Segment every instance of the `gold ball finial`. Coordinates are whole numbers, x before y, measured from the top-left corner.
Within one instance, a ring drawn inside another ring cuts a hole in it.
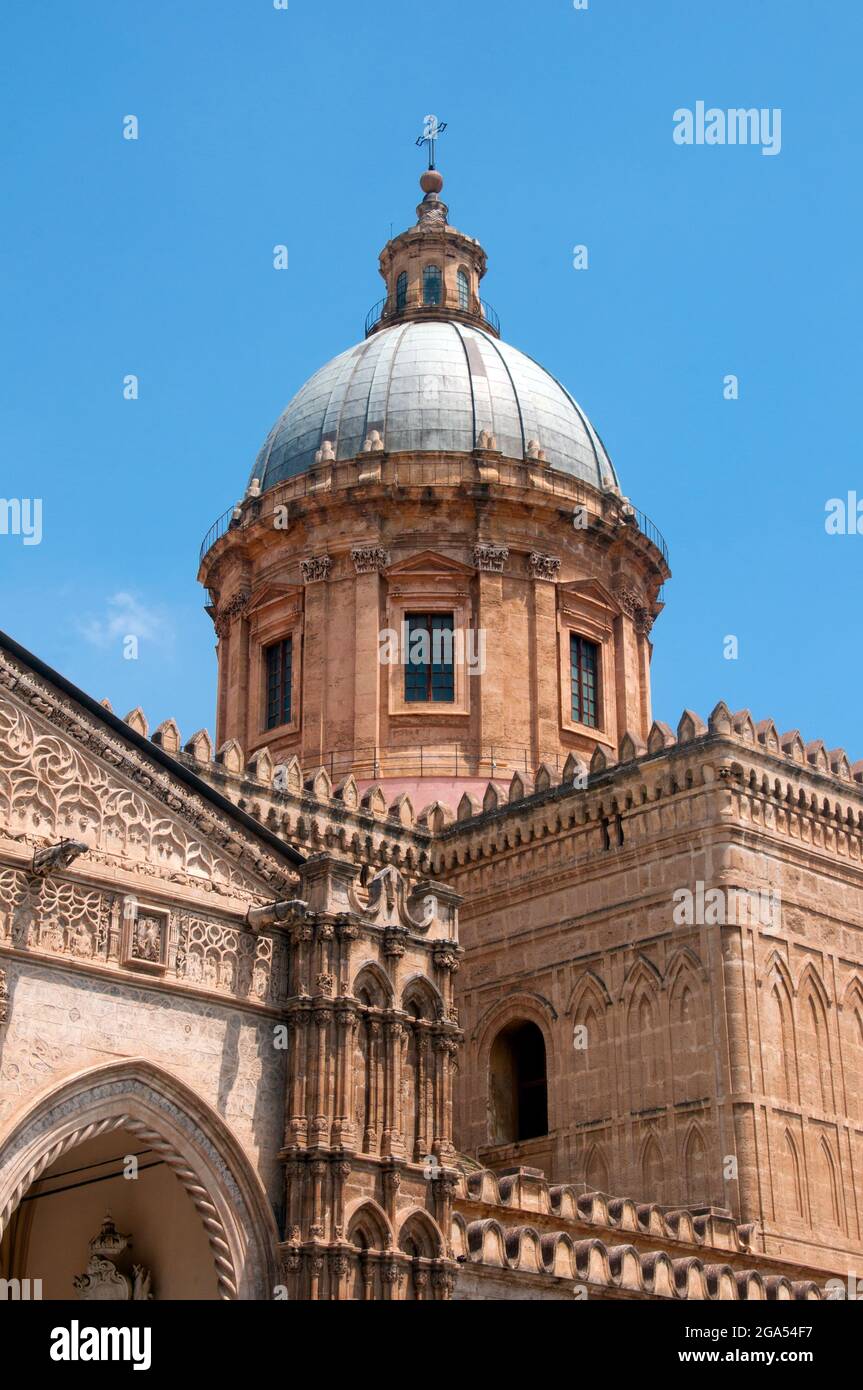
[[[443,187],[444,181],[442,176],[437,169],[428,169],[421,174],[420,183],[421,188],[425,194],[439,194]]]

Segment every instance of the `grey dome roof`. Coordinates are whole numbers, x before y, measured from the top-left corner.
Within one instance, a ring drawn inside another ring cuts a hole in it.
[[[252,472],[263,491],[310,468],[323,441],[331,441],[338,461],[358,455],[370,430],[379,430],[386,451],[473,451],[481,429],[490,429],[505,457],[525,458],[528,441],[537,440],[551,466],[601,488],[618,480],[599,436],[567,390],[535,361],[481,329],[454,320],[404,321],[381,330],[328,362],[306,382],[277,421],[260,452]]]

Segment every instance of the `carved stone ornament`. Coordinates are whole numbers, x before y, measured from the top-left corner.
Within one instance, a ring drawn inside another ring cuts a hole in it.
[[[529,558],[529,566],[533,579],[555,582],[559,575],[561,564],[560,559],[539,553],[534,551]]]
[[[433,893],[425,895],[422,900],[422,915],[416,918],[410,909],[405,881],[399,870],[392,865],[387,865],[373,876],[368,886],[368,904],[363,906],[351,891],[352,908],[364,919],[383,927],[399,927],[412,931],[427,931],[438,917],[438,900]]]
[[[74,1277],[73,1284],[79,1299],[89,1301],[146,1301],[152,1299],[150,1272],[139,1265],[132,1266],[131,1276],[119,1271],[116,1262],[131,1243],[131,1237],[118,1232],[111,1216],[107,1213],[100,1232],[89,1243],[90,1256],[85,1273]]]
[[[229,816],[219,811],[208,798],[188,789],[98,718],[72,703],[6,652],[0,652],[0,765],[5,770],[0,792],[0,811],[15,832],[26,833],[37,817],[42,839],[61,842],[64,829],[74,821],[87,837],[89,863],[129,866],[154,878],[170,876],[173,883],[200,883],[205,877],[213,893],[224,899],[248,900],[250,893],[260,892],[260,879],[271,885],[274,896],[287,898],[298,881],[295,873]],[[243,854],[254,851],[254,874],[240,864]],[[53,882],[51,873],[36,878],[45,884]],[[51,767],[49,796],[44,770]],[[33,768],[41,769],[34,783]]]
[[[74,860],[80,855],[87,852],[88,846],[82,842],[71,839],[62,839],[56,844],[39,848],[34,851],[31,871],[34,875],[41,876],[50,873],[52,869],[69,867]]]
[[[301,566],[303,582],[308,584],[325,581],[329,576],[332,565],[332,558],[326,554],[301,561]]]
[[[121,949],[121,963],[128,967],[159,972],[163,971],[167,965],[170,913],[164,909],[140,903],[131,896],[125,901],[124,908]]]
[[[636,611],[634,617],[634,622],[636,630],[641,636],[649,636],[652,630],[655,620],[655,615],[651,613],[648,608],[639,606]]]
[[[356,573],[361,574],[379,572],[388,567],[391,562],[390,552],[382,547],[356,547],[351,550],[351,557],[355,565]]]
[[[5,970],[0,969],[0,1025],[4,1024],[7,1020],[8,1012],[8,993],[7,976]]]
[[[221,638],[226,635],[234,619],[245,611],[250,599],[250,592],[245,589],[236,593],[217,610],[214,619],[214,623],[217,636]]]
[[[475,566],[480,572],[495,573],[502,573],[510,552],[507,547],[484,543],[478,543],[474,548],[473,557]]]

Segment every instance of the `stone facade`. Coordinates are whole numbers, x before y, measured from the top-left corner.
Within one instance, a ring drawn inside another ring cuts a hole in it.
[[[478,297],[486,253],[449,224],[436,170],[428,172],[417,226],[390,241],[380,259],[388,296],[368,335],[426,319],[471,330],[458,347],[471,372],[469,448],[441,447],[438,411],[418,412],[418,446],[400,450],[369,415],[351,457],[323,428],[311,464],[262,488],[259,477],[209,540],[199,568],[218,645],[217,731],[183,739],[173,719],[150,731],[140,708],[119,719],[8,639],[0,639],[0,1278],[43,1280],[52,1299],[100,1282],[121,1297],[288,1299],[820,1299],[828,1276],[853,1273],[863,1255],[863,764],[718,704],[707,722],[685,710],[676,732],[651,718],[652,633],[669,570],[662,538],[621,494],[600,439],[561,386],[524,358],[482,355],[499,337]],[[399,633],[415,615],[443,619],[483,660],[455,663],[447,699],[411,700],[403,665],[381,661],[382,633]],[[118,1210],[116,1227],[67,1179],[85,1168]],[[98,1266],[133,1230],[144,1251],[137,1273]],[[548,424],[544,440],[530,430],[508,366],[522,374],[524,405]],[[427,269],[439,268],[441,297],[429,300]]]

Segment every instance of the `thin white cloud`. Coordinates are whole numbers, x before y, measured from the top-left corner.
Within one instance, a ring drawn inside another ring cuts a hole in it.
[[[174,635],[173,625],[163,610],[147,605],[130,593],[121,591],[107,598],[105,613],[100,617],[90,615],[77,621],[77,629],[83,639],[92,645],[104,649],[117,645],[129,636],[161,646],[170,645]]]

